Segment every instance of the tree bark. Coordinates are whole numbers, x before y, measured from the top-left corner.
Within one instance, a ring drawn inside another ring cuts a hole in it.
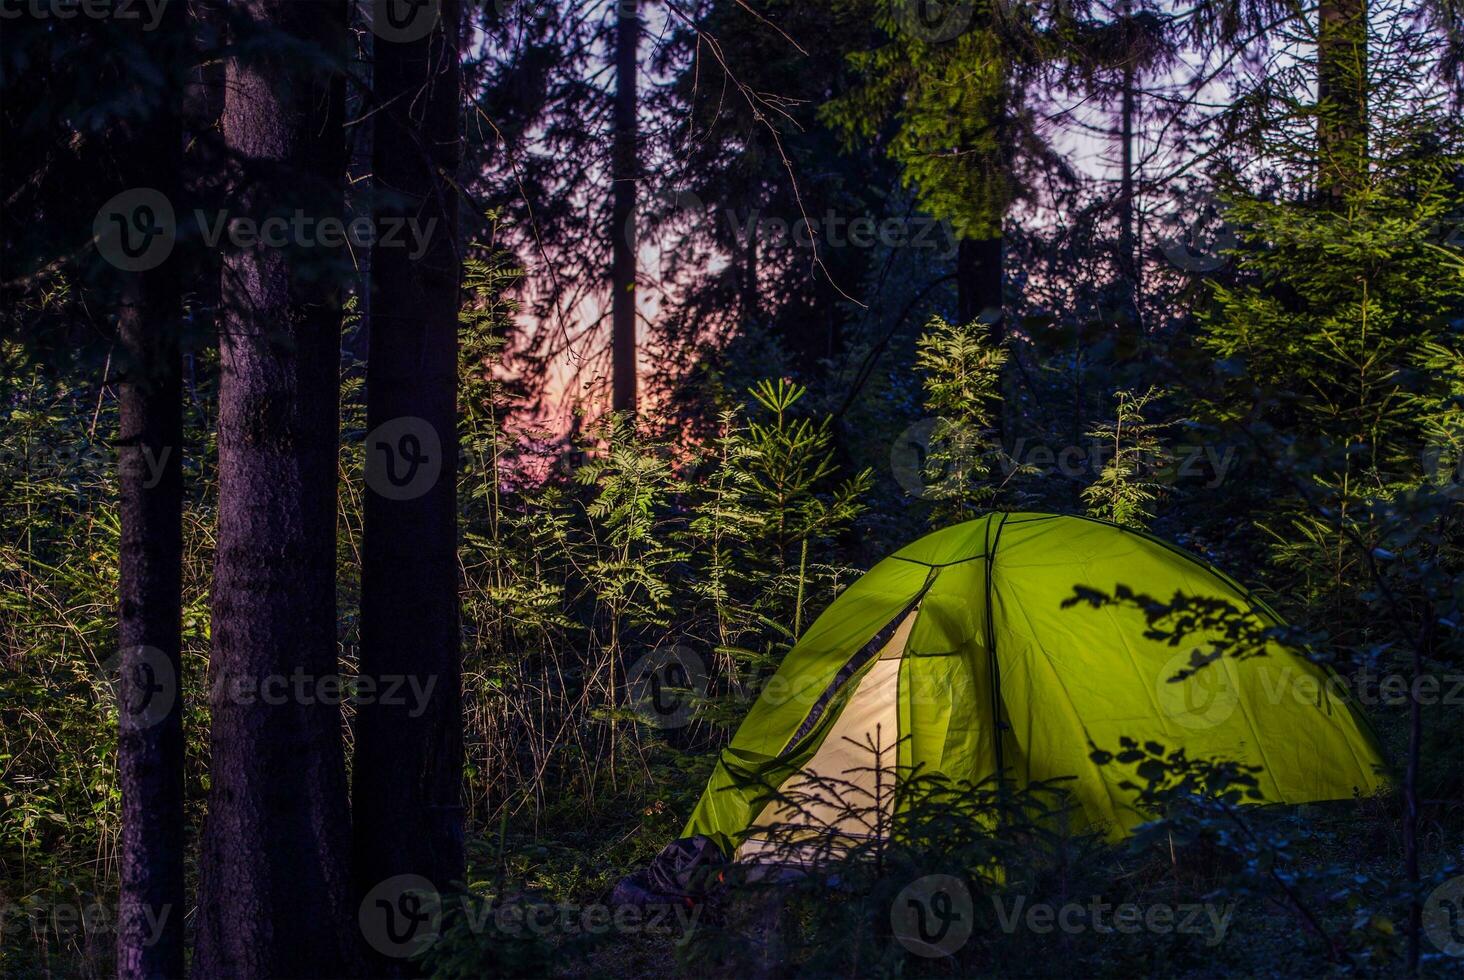
[[[638,0],[617,0],[616,57],[616,88],[613,119],[614,137],[612,156],[612,410],[635,412],[638,398],[636,288],[636,246],[638,242],[635,210],[638,173],[637,60],[640,27]]]
[[[363,700],[357,711],[353,798],[355,887],[358,900],[395,875],[419,875],[440,891],[463,879],[461,666],[457,550],[457,334],[461,267],[455,178],[461,157],[460,119],[462,10],[457,0],[444,0],[439,28],[420,41],[401,43],[375,40],[374,89],[378,106],[372,170],[377,213],[408,217],[427,237],[422,255],[379,241],[373,251],[369,326],[367,478],[362,559],[360,672],[381,692],[396,689],[397,696]],[[371,972],[391,975],[402,963],[379,949]]]
[[[181,675],[182,453],[182,400],[179,343],[182,307],[177,259],[129,276],[123,284],[118,327],[124,367],[120,389],[119,475],[120,479],[119,616],[120,656],[118,770],[121,799],[120,879],[117,944],[117,976],[131,980],[182,976],[184,965],[184,758]],[[182,133],[179,105],[163,94],[144,122],[125,135],[118,157],[126,163],[125,181],[131,187],[152,186],[176,202],[181,181]],[[180,65],[166,62],[186,50],[186,15],[183,3],[165,11],[151,50],[163,53],[162,74],[176,79]]]
[[[121,385],[119,450],[121,541],[119,550],[120,656],[118,769],[121,798],[120,885],[118,931],[118,976],[130,978],[180,976],[183,970],[184,854],[185,827],[183,803],[184,763],[181,675],[181,620],[182,402],[177,335],[177,288],[161,270],[140,275],[144,281],[127,289],[120,312],[121,345],[130,363]]]
[[[176,260],[129,276],[123,284],[118,326],[124,366],[120,390],[119,475],[120,481],[119,612],[120,676],[117,691],[117,776],[122,794],[121,877],[117,902],[117,976],[130,980],[183,976],[184,889],[182,625],[183,609],[183,393],[180,378],[179,337],[182,302]],[[180,108],[169,91],[139,93],[139,104],[151,104],[149,116],[125,134],[119,154],[129,187],[151,186],[177,202],[182,168],[183,136]],[[138,37],[165,77],[175,78],[187,39],[184,4],[172,4],[152,37]]]
[[[374,142],[377,126],[373,118],[373,126],[355,126],[350,134],[346,206],[350,220],[360,217],[370,218],[373,204],[371,199],[372,181],[360,179],[362,175],[372,175]],[[370,30],[360,30],[349,70],[360,83],[347,93],[347,118],[362,119],[372,112],[376,103],[376,86],[374,76],[375,38]],[[359,282],[365,287],[357,290],[357,322],[342,338],[347,364],[353,361],[363,366],[368,362],[371,307],[372,249],[360,249],[357,254]],[[363,9],[357,7],[352,22],[352,30],[356,31],[364,14]]]
[[[210,790],[200,858],[200,888],[194,973],[203,977],[344,976],[359,966],[348,870],[349,825],[336,659],[335,576],[341,304],[338,285],[350,271],[340,248],[323,245],[312,233],[291,231],[287,248],[264,244],[228,252],[223,263],[220,396],[217,429],[220,495],[212,610]],[[345,0],[247,0],[235,10],[240,33],[228,64],[224,133],[230,155],[240,167],[233,213],[258,219],[283,216],[304,230],[342,214],[344,164],[342,59],[345,51]]]
[[[1119,216],[1118,270],[1123,286],[1123,300],[1128,312],[1138,324],[1139,312],[1141,261],[1138,253],[1135,196],[1135,125],[1137,117],[1139,96],[1134,54],[1126,56],[1121,79],[1120,112],[1121,168],[1118,208]],[[1124,4],[1125,17],[1129,16],[1128,5]]]
[[[749,328],[759,319],[759,279],[758,268],[757,233],[754,226],[749,228],[743,250],[742,277],[740,303],[740,309],[743,329]]]
[[[1336,199],[1361,186],[1367,175],[1368,111],[1367,71],[1367,0],[1329,0],[1318,9],[1317,61],[1318,65],[1318,114],[1317,133],[1318,155],[1318,186],[1323,195]]]

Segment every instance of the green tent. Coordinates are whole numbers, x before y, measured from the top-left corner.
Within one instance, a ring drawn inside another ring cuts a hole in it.
[[[1251,622],[1269,626],[1281,620],[1236,582],[1191,554],[1147,534],[1094,519],[1035,513],[994,514],[930,534],[890,556],[846,589],[806,631],[762,692],[718,763],[683,836],[706,835],[730,855],[753,860],[773,846],[763,829],[778,825],[780,838],[807,822],[810,833],[861,836],[834,801],[827,786],[884,800],[864,784],[918,770],[973,784],[1002,771],[1017,785],[1065,776],[1088,824],[1119,838],[1143,820],[1119,782],[1133,774],[1120,765],[1099,766],[1090,756],[1094,748],[1116,750],[1121,736],[1185,749],[1190,758],[1223,759],[1260,767],[1258,788],[1267,802],[1299,803],[1371,794],[1385,782],[1375,736],[1330,672],[1268,639],[1263,655],[1215,657],[1215,634],[1191,633],[1175,645],[1150,636],[1146,617],[1131,605],[1068,603],[1077,587],[1111,594],[1121,585],[1166,603],[1176,595],[1225,601]],[[772,799],[771,786],[802,801],[796,809]],[[1211,662],[1191,671],[1195,654]]]

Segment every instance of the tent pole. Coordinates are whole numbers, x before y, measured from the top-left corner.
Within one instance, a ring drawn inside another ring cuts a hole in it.
[[[986,645],[988,652],[996,764],[999,786],[1004,786],[1006,781],[1004,758],[1004,724],[1002,717],[1000,690],[1000,670],[997,658],[993,606],[993,570],[995,555],[1003,528],[1009,514],[1003,512],[997,524],[995,537],[991,533],[991,522],[988,518],[986,530],[985,562],[986,566],[985,587],[985,625]]]

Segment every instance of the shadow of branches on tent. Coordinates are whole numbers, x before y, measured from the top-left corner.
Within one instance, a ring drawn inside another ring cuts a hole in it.
[[[1183,681],[1221,658],[1243,660],[1266,656],[1271,647],[1279,645],[1298,651],[1314,663],[1325,663],[1318,635],[1286,623],[1265,618],[1224,598],[1175,592],[1168,603],[1119,583],[1112,594],[1075,584],[1073,595],[1063,600],[1062,609],[1069,609],[1085,604],[1095,609],[1110,607],[1137,610],[1146,619],[1145,637],[1177,648],[1192,637],[1204,637],[1204,642],[1190,652],[1189,663],[1168,679],[1172,684]]]

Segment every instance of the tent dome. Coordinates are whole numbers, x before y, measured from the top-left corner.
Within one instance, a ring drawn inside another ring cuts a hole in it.
[[[1118,838],[1142,821],[1122,767],[1097,765],[1093,750],[1117,750],[1121,737],[1186,750],[1186,755],[1259,767],[1257,788],[1266,802],[1297,803],[1371,794],[1385,783],[1376,738],[1333,673],[1274,640],[1268,631],[1280,618],[1233,580],[1194,555],[1146,533],[1082,516],[999,512],[929,534],[885,558],[836,598],[798,641],[764,688],[718,763],[683,836],[705,835],[748,858],[758,851],[760,827],[807,821],[812,830],[859,834],[841,823],[834,801],[787,813],[772,798],[769,787],[810,786],[831,778],[858,785],[918,770],[973,784],[1001,772],[1018,785],[1065,776],[1087,822]],[[1144,606],[1172,605],[1172,615],[1149,622]],[[1138,600],[1089,601],[1121,591]]]

